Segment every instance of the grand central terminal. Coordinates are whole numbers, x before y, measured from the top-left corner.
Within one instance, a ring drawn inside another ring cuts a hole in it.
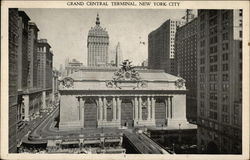
[[[161,70],[155,70],[137,69],[132,66],[130,60],[125,60],[121,66],[121,68],[106,68],[94,67],[87,69],[88,68],[83,68],[61,79],[59,87],[60,99],[60,114],[59,130],[64,130],[84,128],[103,128],[114,127],[118,128],[127,127],[138,127],[142,126],[147,127],[172,127],[177,128],[181,125],[183,129],[188,128],[192,125],[186,121],[186,93],[185,80],[180,77],[171,75]]]

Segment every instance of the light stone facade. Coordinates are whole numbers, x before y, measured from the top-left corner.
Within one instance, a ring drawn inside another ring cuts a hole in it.
[[[108,32],[107,32],[104,27],[103,29],[100,25],[99,15],[97,15],[96,21],[96,25],[89,30],[87,42],[88,54],[88,60],[87,62],[88,66],[106,66],[108,62],[108,55],[109,37]]]
[[[178,127],[179,124],[185,128],[185,126],[189,125],[186,119],[186,93],[185,82],[182,78],[171,75],[159,70],[140,70],[140,71],[120,69],[117,73],[115,69],[101,69],[91,70],[93,71],[84,70],[80,70],[66,77],[60,81],[59,89],[60,97],[60,118],[59,129],[63,130],[81,128],[122,127],[151,126],[155,127],[170,126],[174,126]]]

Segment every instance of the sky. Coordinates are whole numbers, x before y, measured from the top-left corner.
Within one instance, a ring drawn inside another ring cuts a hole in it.
[[[95,26],[96,16],[99,12],[100,22],[101,22],[100,26],[104,28],[108,31],[110,44],[109,49],[110,51],[114,50],[118,42],[120,43],[123,59],[131,59],[133,65],[140,65],[142,61],[147,59],[148,53],[148,34],[159,27],[168,19],[179,20],[185,15],[185,10],[161,9],[79,9],[59,9],[37,8],[19,9],[26,12],[26,14],[30,17],[30,21],[35,22],[39,29],[38,38],[42,39],[43,38],[47,39],[50,45],[54,55],[53,60],[53,66],[57,69],[59,69],[60,64],[64,64],[67,57],[71,59],[75,58],[85,65],[87,64],[87,38],[89,29]],[[139,43],[144,40],[145,45]]]

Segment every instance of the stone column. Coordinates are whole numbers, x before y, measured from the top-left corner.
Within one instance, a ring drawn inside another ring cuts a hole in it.
[[[81,117],[82,126],[84,127],[84,113],[85,105],[84,107],[85,103],[85,100],[82,98],[80,98],[80,106],[82,115],[81,113],[82,116]]]
[[[142,120],[142,99],[140,95],[139,98],[139,120]]]
[[[121,120],[121,101],[119,97],[117,97],[117,114],[118,114],[117,118],[120,123]]]
[[[77,97],[78,105],[79,109],[78,107],[79,113],[79,121],[81,121],[82,115],[81,116],[82,112],[81,103],[81,98]]]
[[[99,106],[98,105],[99,113],[99,120],[102,121],[103,119],[103,104],[102,99],[103,98],[99,97],[99,104],[98,102]]]
[[[167,119],[169,114],[168,113],[168,109],[169,111],[168,107],[169,109],[168,104],[168,98],[167,96],[165,100],[166,110],[166,119]]]
[[[171,118],[171,111],[172,113],[171,109],[171,105],[170,102],[171,104],[170,97],[169,95],[168,98],[168,118]]]
[[[151,109],[150,98],[148,95],[147,100],[147,109],[148,115],[147,116],[147,120],[150,120],[151,118],[151,112],[150,114]]]
[[[29,99],[29,95],[23,95],[23,100],[24,98],[23,102],[24,100],[24,120],[29,121],[30,120],[29,113],[29,106],[30,104]]]
[[[42,109],[45,109],[47,105],[46,104],[46,91],[42,91]]]
[[[104,97],[103,101],[104,105],[103,103],[104,107],[104,121],[107,121],[107,102],[106,97]]]
[[[153,97],[151,98],[152,108],[152,120],[155,120],[155,98]]]
[[[134,116],[135,120],[138,120],[138,100],[136,96],[135,97],[134,101],[135,101],[134,105],[135,109],[135,118]]]
[[[115,97],[113,96],[112,100],[113,102],[113,121],[117,120],[116,119],[116,106],[117,108],[116,103],[117,105]]]
[[[172,97],[174,96],[170,96],[170,116],[172,120],[173,115],[172,102]]]

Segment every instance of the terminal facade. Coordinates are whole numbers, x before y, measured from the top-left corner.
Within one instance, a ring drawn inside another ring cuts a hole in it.
[[[188,125],[189,125],[186,119],[186,89],[184,79],[171,75],[160,70],[135,70],[131,65],[129,61],[125,60],[121,68],[117,70],[116,68],[108,68],[91,70],[84,70],[84,68],[66,77],[60,81],[59,91],[60,93],[60,119],[59,128],[60,130],[82,128],[121,127],[151,126],[153,127],[178,126],[181,124],[183,129]]]

